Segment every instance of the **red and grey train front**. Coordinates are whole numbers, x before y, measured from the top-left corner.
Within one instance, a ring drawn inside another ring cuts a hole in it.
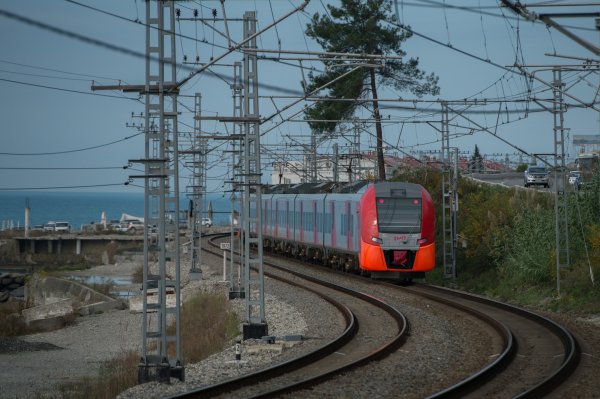
[[[361,212],[361,238],[359,258],[359,264],[362,269],[370,272],[373,278],[394,278],[409,279],[413,277],[422,277],[424,273],[432,270],[435,266],[435,217],[433,203],[430,195],[423,187],[417,184],[398,182],[384,182],[371,185],[365,192],[361,199],[360,208]]]

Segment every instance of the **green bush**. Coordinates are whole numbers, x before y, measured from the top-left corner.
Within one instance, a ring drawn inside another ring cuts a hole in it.
[[[600,284],[592,284],[591,275],[600,280],[600,200],[600,176],[596,175],[594,181],[583,190],[567,192],[567,209],[569,236],[570,268],[561,271],[561,293],[557,295],[555,216],[554,195],[536,190],[524,190],[485,184],[468,179],[459,179],[459,190],[457,268],[457,280],[448,280],[443,278],[441,266],[427,276],[428,281],[454,286],[506,300],[546,307],[552,310],[576,310],[590,312],[600,312]],[[398,174],[397,180],[415,182],[424,186],[433,197],[436,208],[436,232],[438,265],[443,265],[442,252],[443,239],[441,201],[441,174],[439,170],[425,168],[415,171],[405,171]]]

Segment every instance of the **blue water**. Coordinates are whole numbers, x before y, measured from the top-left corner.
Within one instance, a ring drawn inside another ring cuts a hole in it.
[[[144,198],[142,193],[95,193],[85,192],[81,193],[65,192],[0,192],[0,229],[8,227],[10,222],[14,228],[24,226],[25,208],[28,202],[30,210],[30,226],[42,225],[50,221],[68,221],[74,229],[80,229],[83,224],[100,223],[102,212],[106,212],[107,220],[118,220],[123,213],[140,217],[144,217]],[[207,200],[212,204],[213,214],[213,225],[229,225],[230,200],[216,194],[209,194]],[[180,210],[188,209],[189,200],[182,194]]]

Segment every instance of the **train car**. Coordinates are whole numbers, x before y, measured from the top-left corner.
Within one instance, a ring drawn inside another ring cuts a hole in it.
[[[330,185],[308,185],[276,187],[265,190],[261,202],[263,244],[266,249],[325,264],[334,268],[350,271],[359,271],[374,278],[410,280],[414,277],[421,277],[435,267],[435,231],[433,202],[429,194],[421,185],[402,182],[370,182],[362,181],[341,188]]]

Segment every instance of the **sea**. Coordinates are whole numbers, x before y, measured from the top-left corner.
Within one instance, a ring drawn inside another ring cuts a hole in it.
[[[119,220],[124,213],[133,216],[144,217],[144,193],[103,193],[81,192],[11,192],[0,192],[0,230],[24,228],[25,220],[25,208],[30,207],[30,226],[43,225],[51,221],[64,221],[69,222],[74,230],[80,230],[84,224],[100,223],[103,211],[105,212],[107,220]],[[214,225],[229,225],[229,217],[231,210],[231,203],[229,198],[220,194],[207,194],[205,209],[212,209],[212,220]],[[189,200],[183,193],[180,197],[180,211],[189,209]]]

